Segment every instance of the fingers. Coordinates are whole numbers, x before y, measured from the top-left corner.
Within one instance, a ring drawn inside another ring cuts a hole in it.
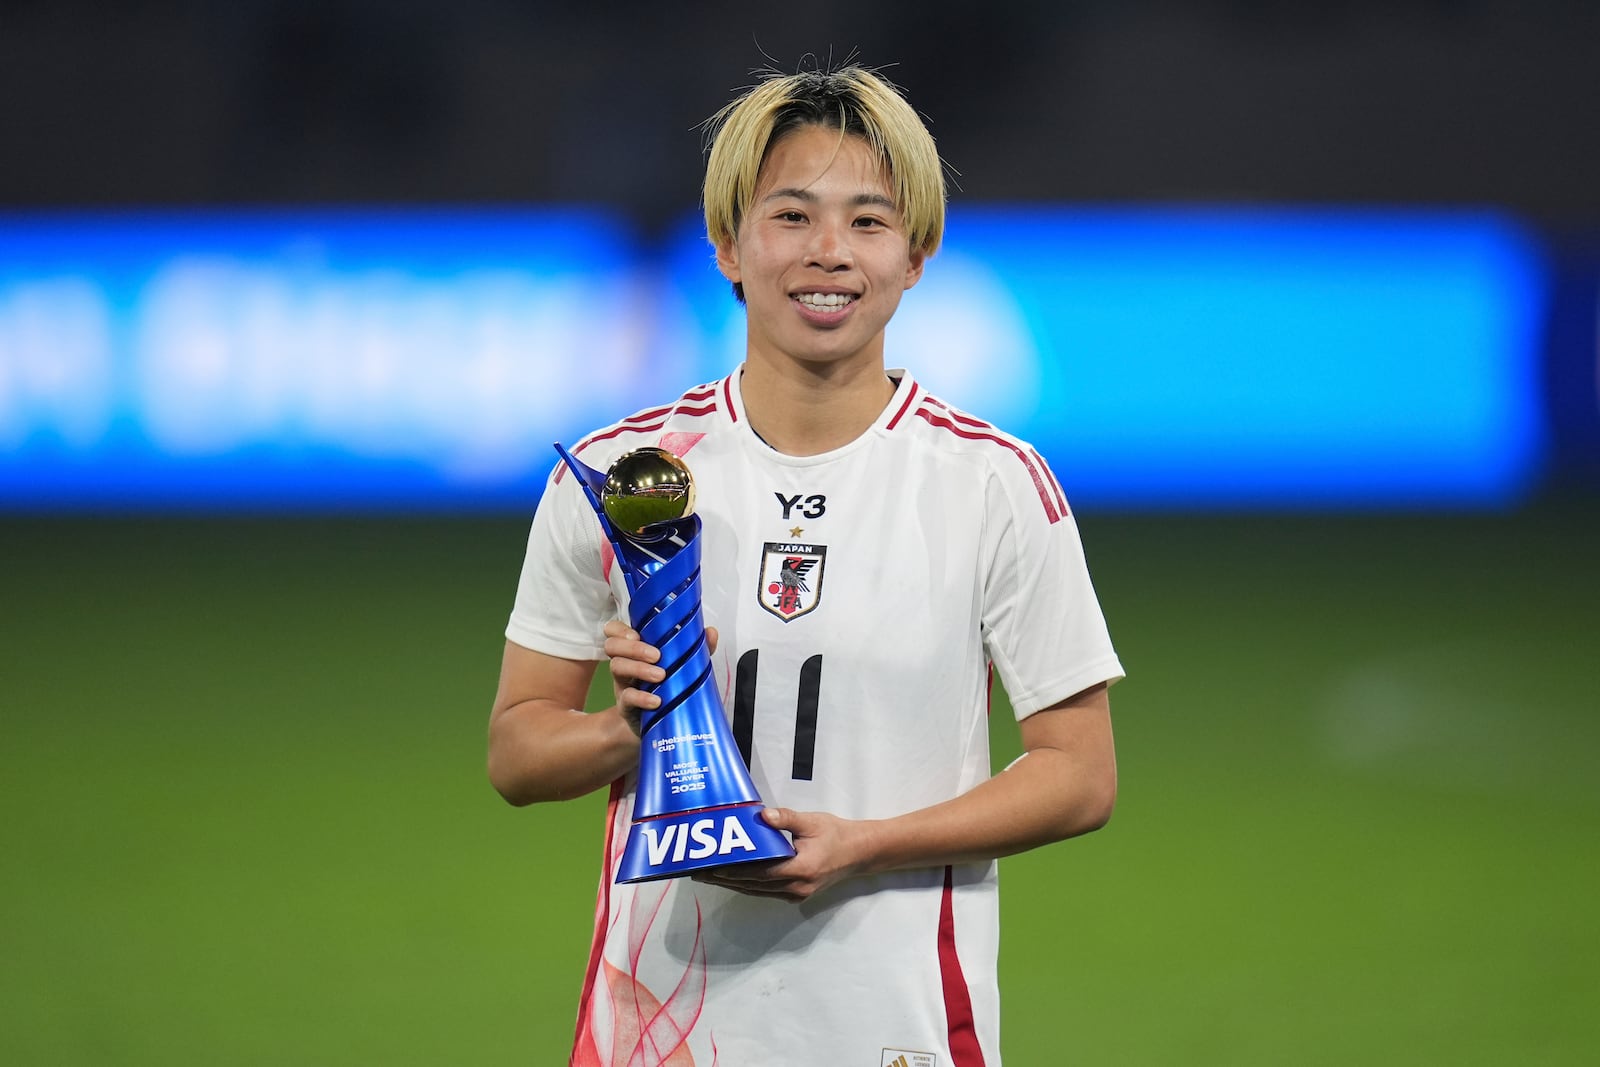
[[[643,642],[638,633],[619,620],[607,622],[603,630],[605,636],[604,651],[610,662],[610,670],[614,679],[624,685],[660,683],[665,677],[665,672],[659,667],[660,653],[656,647]],[[708,652],[715,654],[719,636],[715,628],[707,627]]]
[[[789,858],[736,864],[706,869],[691,876],[695,881],[752,896],[774,897],[790,901],[804,901],[837,880],[837,874],[827,858],[833,851],[813,835],[844,824],[825,815],[775,808],[763,808],[761,818],[771,827],[789,832],[798,854]]]
[[[660,699],[639,686],[658,684],[664,677],[664,672],[656,663],[659,659],[659,650],[641,640],[636,632],[621,621],[613,620],[602,629],[605,637],[604,646],[619,711],[636,734],[642,733],[641,715],[660,706]]]
[[[657,664],[660,654],[655,647],[643,642],[637,633],[620,621],[611,621],[604,628],[605,639],[603,649],[610,662],[610,670],[613,678],[625,685],[639,683],[657,683],[664,679],[665,673]]]
[[[657,685],[665,679],[665,671],[659,666],[660,650],[643,641],[638,633],[621,620],[612,620],[604,625],[604,648],[619,708],[636,733],[640,732],[640,715],[660,707],[660,699],[645,687]],[[719,636],[716,629],[707,627],[708,650],[714,654]]]
[[[638,633],[619,620],[613,620],[605,624],[603,631],[605,636],[604,649],[608,656],[614,658],[629,658],[652,664],[659,660],[659,651],[653,646],[643,642]]]
[[[748,863],[702,870],[691,875],[692,881],[718,887],[751,896],[770,897],[793,901],[805,900],[813,891],[805,880],[792,877],[784,873],[784,868],[793,861],[777,861],[769,863]]]

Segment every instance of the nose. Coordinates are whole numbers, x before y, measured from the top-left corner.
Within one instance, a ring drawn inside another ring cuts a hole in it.
[[[849,240],[848,227],[830,222],[819,222],[813,227],[811,240],[807,250],[807,265],[830,271],[849,269],[853,264],[853,253]]]

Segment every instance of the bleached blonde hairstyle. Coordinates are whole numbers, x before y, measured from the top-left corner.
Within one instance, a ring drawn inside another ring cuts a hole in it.
[[[703,191],[707,236],[718,246],[733,242],[754,198],[760,168],[773,146],[788,133],[806,126],[820,126],[864,138],[882,167],[913,251],[933,255],[943,238],[946,196],[943,169],[931,134],[899,89],[877,72],[849,63],[832,72],[814,71],[769,76],[722,108],[706,124],[709,153]]]

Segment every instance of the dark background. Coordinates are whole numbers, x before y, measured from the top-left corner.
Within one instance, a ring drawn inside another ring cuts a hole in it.
[[[11,0],[0,7],[0,201],[14,206],[168,204],[599,201],[628,209],[643,226],[666,221],[696,199],[701,159],[697,127],[762,65],[785,69],[857,53],[869,65],[884,65],[928,119],[946,160],[960,175],[956,201],[1208,201],[1501,206],[1538,223],[1581,228],[1600,222],[1600,6],[1585,0],[1125,0],[1028,4],[811,2],[804,5],[514,2],[510,0],[239,0],[235,2]]]

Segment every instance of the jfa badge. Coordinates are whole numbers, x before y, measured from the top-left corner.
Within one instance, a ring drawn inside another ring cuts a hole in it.
[[[827,548],[823,545],[766,542],[760,574],[758,598],[762,608],[787,623],[816,609],[820,601]]]

